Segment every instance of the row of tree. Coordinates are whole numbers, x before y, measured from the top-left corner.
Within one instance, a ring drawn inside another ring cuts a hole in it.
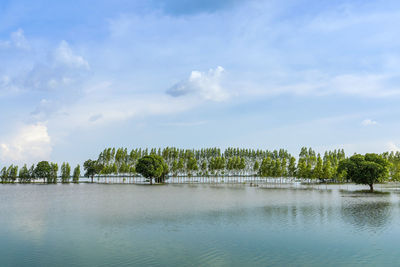
[[[163,149],[159,148],[147,149],[133,149],[128,153],[127,148],[106,148],[99,155],[97,160],[88,160],[87,164],[97,165],[92,168],[95,175],[124,175],[129,174],[133,175],[137,173],[135,166],[140,158],[150,155],[156,155],[162,157],[168,166],[170,174],[174,176],[217,176],[246,175],[266,177],[290,177],[324,179],[336,179],[343,178],[337,170],[339,162],[345,158],[345,154],[343,150],[328,151],[322,156],[318,154],[312,149],[303,147],[299,155],[299,160],[283,149],[271,151],[267,150],[242,149],[238,148],[229,148],[224,151],[218,148],[194,149],[180,149],[172,147],[168,147]]]
[[[127,148],[105,148],[95,160],[87,160],[84,164],[85,176],[92,178],[99,176],[112,176],[116,175],[125,176],[138,175],[137,165],[140,159],[153,154],[165,162],[165,169],[169,170],[165,175],[179,176],[240,176],[279,177],[287,177],[339,181],[344,182],[347,178],[345,171],[339,168],[339,163],[346,159],[343,149],[327,151],[322,156],[310,148],[302,147],[298,159],[283,149],[273,151],[236,148],[228,148],[223,151],[218,148],[192,149],[180,149],[172,147],[145,149],[137,148],[128,152]],[[26,183],[39,178],[48,183],[55,183],[59,180],[64,183],[73,182],[78,182],[81,175],[80,166],[76,166],[71,175],[71,166],[66,162],[62,164],[60,170],[57,163],[43,161],[29,168],[25,165],[20,169],[14,165],[3,168],[0,173],[1,182],[18,182]],[[400,152],[382,153],[381,156],[389,162],[389,175],[392,180],[400,181]]]
[[[46,161],[42,161],[36,164],[38,165],[33,165],[28,169],[26,164],[21,168],[19,170],[18,166],[12,165],[8,167],[3,167],[0,173],[0,178],[2,183],[13,183],[17,181],[17,177],[20,183],[29,183],[35,180],[42,179],[46,183],[57,183],[58,179],[58,175],[59,169],[58,164]],[[62,183],[67,183],[71,182],[78,183],[81,175],[80,169],[80,165],[78,165],[74,168],[72,176],[71,173],[71,168],[69,164],[64,162],[61,166],[61,170],[60,177]]]

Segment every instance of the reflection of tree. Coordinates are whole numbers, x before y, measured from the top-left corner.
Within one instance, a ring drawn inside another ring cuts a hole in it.
[[[346,222],[352,225],[358,229],[370,228],[370,230],[378,230],[384,227],[388,222],[391,216],[391,206],[390,202],[386,202],[380,201],[381,202],[358,203],[343,203],[341,210],[342,219]]]

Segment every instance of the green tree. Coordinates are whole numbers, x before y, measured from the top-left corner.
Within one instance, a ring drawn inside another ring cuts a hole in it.
[[[44,182],[50,183],[51,182],[52,174],[52,168],[49,162],[47,161],[42,161],[38,163],[37,164],[34,171],[35,177],[40,179],[44,179]]]
[[[18,177],[19,175],[19,180],[21,183],[25,183],[30,181],[30,174],[26,164],[24,164],[24,166],[20,169],[19,173]]]
[[[50,163],[51,169],[51,183],[57,183],[57,178],[58,168],[58,164],[56,163]]]
[[[339,163],[338,171],[340,172],[345,171],[347,178],[358,184],[365,184],[369,186],[372,193],[374,189],[373,184],[380,182],[384,182],[388,178],[389,172],[389,163],[387,159],[380,155],[372,153],[368,154],[364,155],[356,154],[347,159],[343,160]]]
[[[298,162],[297,171],[297,177],[300,178],[307,178],[308,173],[307,172],[307,166],[305,158],[300,158]]]
[[[68,183],[70,178],[71,167],[70,167],[69,163],[66,163],[64,162],[61,167],[61,177],[62,183]]]
[[[260,166],[258,161],[256,160],[254,163],[253,167],[253,171],[256,173],[258,173]]]
[[[93,183],[93,180],[94,176],[99,174],[103,168],[103,166],[96,161],[94,160],[90,160],[90,159],[85,161],[83,166],[85,171],[85,177],[87,177],[91,178],[91,182]]]
[[[83,163],[83,168],[85,171],[85,177],[89,177],[90,178],[92,183],[93,183],[93,180],[94,176],[99,174],[103,168],[103,166],[96,161],[98,160],[93,160],[89,159]]]
[[[317,179],[322,179],[324,174],[323,169],[323,162],[321,157],[320,154],[318,154],[317,161],[316,165],[313,172],[313,177]]]
[[[16,181],[18,174],[18,166],[11,165],[11,167],[10,165],[7,171],[8,173],[8,177],[10,181],[10,182],[14,183]]]
[[[162,157],[155,154],[150,154],[152,155],[145,156],[139,159],[137,164],[136,165],[136,171],[144,177],[150,180],[150,184],[153,184],[153,180],[154,178],[156,182],[164,182],[165,178],[168,173],[168,165],[167,165]]]
[[[188,175],[191,176],[193,171],[197,171],[198,169],[197,160],[195,158],[191,157],[190,157],[187,162],[186,167],[188,171]]]
[[[323,179],[331,179],[333,174],[333,169],[332,169],[330,160],[325,160],[323,164],[323,173],[322,175]]]
[[[291,177],[295,177],[296,175],[296,161],[295,157],[291,156],[293,157],[290,157],[290,159],[288,169],[288,176]]]
[[[80,173],[81,173],[80,169],[80,165],[79,164],[74,168],[73,175],[73,183],[79,183]]]

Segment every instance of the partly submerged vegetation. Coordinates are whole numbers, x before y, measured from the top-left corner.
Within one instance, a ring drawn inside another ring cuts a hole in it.
[[[377,182],[383,182],[389,179],[396,181],[400,180],[400,152],[392,153],[357,155],[357,154],[347,159],[343,149],[328,151],[321,155],[310,148],[302,148],[297,159],[287,151],[283,149],[273,151],[235,148],[229,148],[223,151],[218,148],[194,149],[180,149],[172,147],[147,149],[136,148],[128,152],[127,148],[106,148],[99,155],[97,159],[88,159],[83,165],[85,172],[84,176],[90,178],[92,182],[95,177],[126,177],[141,176],[147,178],[151,184],[154,178],[157,183],[163,182],[169,177],[225,177],[235,176],[239,177],[280,178],[288,178],[307,179],[312,182],[327,182],[334,183],[353,182],[369,185],[373,189],[373,184]],[[11,183],[15,182],[26,183],[33,181],[42,181],[46,183],[67,183],[71,182],[78,183],[81,173],[79,164],[74,168],[72,176],[70,165],[66,162],[62,163],[60,171],[57,163],[43,161],[29,167],[25,165],[20,169],[16,166],[3,167],[0,173],[2,183]]]

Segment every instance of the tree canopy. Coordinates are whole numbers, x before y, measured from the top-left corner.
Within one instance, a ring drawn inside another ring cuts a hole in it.
[[[158,182],[164,182],[165,178],[169,171],[168,166],[165,162],[163,158],[160,156],[152,154],[153,155],[148,155],[143,157],[138,160],[138,162],[135,167],[136,171],[144,177],[150,180],[150,184],[153,184],[152,180],[153,178]]]
[[[52,167],[48,161],[42,161],[38,163],[37,164],[35,168],[34,173],[34,174],[36,178],[41,178],[45,180],[46,182],[50,182],[52,179]]]
[[[364,184],[369,185],[371,193],[373,190],[373,183],[384,182],[388,178],[389,174],[389,167],[390,165],[387,159],[386,159],[381,155],[371,153],[363,155],[356,154],[347,159],[343,160],[339,163],[339,172],[345,172],[345,176],[349,179],[358,184]]]

